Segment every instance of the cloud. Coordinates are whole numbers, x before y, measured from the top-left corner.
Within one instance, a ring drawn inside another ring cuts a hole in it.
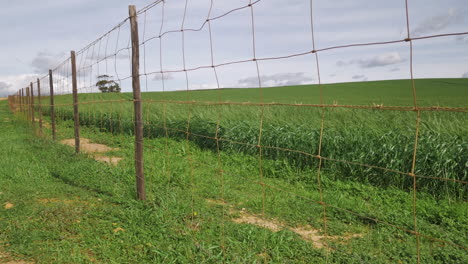
[[[63,58],[64,55],[65,57],[65,53],[61,53],[55,54],[45,50],[46,51],[41,51],[37,53],[37,54],[32,61],[31,64],[35,73],[42,74],[43,74],[47,73],[49,69],[54,69],[61,62],[59,58]]]
[[[361,79],[365,78],[365,75],[356,75],[352,76],[352,79]]]
[[[151,79],[154,81],[161,81],[164,77],[164,80],[173,80],[174,78],[172,74],[170,73],[155,73],[153,78]]]
[[[364,75],[353,75],[352,78],[354,80],[366,81],[369,79]]]
[[[457,10],[450,8],[447,13],[439,14],[428,18],[422,21],[411,31],[411,36],[418,37],[428,33],[434,33],[442,30],[448,27],[449,25],[458,23],[462,21],[463,17],[467,11]]]
[[[468,45],[468,36],[462,35],[460,35],[456,37],[456,42],[462,44],[467,43]]]
[[[12,84],[0,81],[0,97],[6,97],[12,93],[13,92],[9,89],[12,87]]]
[[[309,77],[303,72],[298,72],[294,73],[281,73],[270,75],[265,75],[259,76],[263,87],[283,86],[300,85],[310,83],[314,79]],[[259,82],[257,76],[253,76],[238,80],[238,87],[258,87]]]
[[[396,67],[391,69],[388,71],[393,72],[400,71],[400,68]]]
[[[336,64],[337,66],[341,67],[349,65],[356,64],[360,66],[362,68],[370,68],[386,66],[396,64],[403,63],[401,62],[407,61],[403,58],[401,58],[400,54],[397,52],[389,52],[391,53],[387,53],[376,56],[371,58],[365,59],[357,59],[351,60],[347,62],[339,60]]]
[[[30,82],[40,77],[39,75],[35,74],[22,74],[20,75],[19,75],[0,76],[1,81],[0,82],[0,97],[5,97],[12,94],[16,93],[19,89],[23,88],[29,85]]]
[[[468,72],[465,72],[462,76],[462,78],[468,78]]]

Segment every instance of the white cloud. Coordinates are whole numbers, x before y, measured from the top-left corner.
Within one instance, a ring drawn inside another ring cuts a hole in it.
[[[54,69],[61,62],[60,58],[66,55],[63,53],[55,54],[46,50],[45,51],[41,51],[37,53],[37,54],[34,58],[31,63],[31,65],[35,73],[42,74],[43,74],[47,73],[49,69]]]
[[[260,77],[261,83],[263,87],[279,86],[283,86],[300,85],[310,83],[314,78],[309,77],[303,72],[297,72],[295,73],[279,73],[271,75],[261,75]],[[253,76],[251,77],[243,78],[238,81],[238,87],[258,87],[259,81],[257,76]]]
[[[174,78],[172,74],[170,73],[155,73],[153,78],[151,79],[154,81],[161,81],[162,79],[167,80],[173,80]]]
[[[10,91],[10,89],[12,86],[12,84],[0,81],[0,97],[6,97],[12,93],[12,91]]]
[[[41,76],[34,74],[22,74],[20,75],[0,76],[0,97],[5,97],[12,94],[16,93],[19,89],[27,87],[31,81],[34,81]]]
[[[388,71],[393,72],[400,71],[400,68],[396,67],[391,69]]]
[[[356,64],[360,66],[362,68],[370,68],[386,66],[390,65],[397,64],[404,62],[405,60],[406,59],[402,58],[398,52],[390,52],[392,53],[387,53],[370,58],[366,59],[357,59],[351,60],[347,62],[339,60],[336,64],[337,66],[341,67],[349,65]]]
[[[458,23],[462,21],[463,17],[468,12],[460,10],[455,10],[452,8],[450,8],[447,13],[439,14],[428,18],[424,20],[415,27],[411,32],[411,36],[416,37],[422,36],[426,34],[434,33],[442,30],[448,27],[449,25]]]
[[[468,72],[465,72],[462,76],[462,78],[468,78]]]

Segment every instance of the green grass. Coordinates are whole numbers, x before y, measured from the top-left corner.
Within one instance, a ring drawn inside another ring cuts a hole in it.
[[[148,195],[148,202],[135,201],[133,157],[133,140],[130,121],[124,118],[128,114],[123,104],[101,104],[90,106],[100,110],[89,116],[84,115],[93,108],[82,107],[82,136],[121,149],[111,154],[124,157],[116,168],[97,162],[84,155],[74,155],[73,149],[50,141],[50,130],[45,129],[46,138],[37,137],[22,116],[11,116],[2,101],[0,105],[0,134],[2,150],[0,154],[0,248],[39,263],[215,263],[263,263],[265,259],[271,263],[416,263],[416,241],[414,235],[373,219],[377,219],[404,229],[413,230],[412,189],[379,182],[386,175],[380,172],[369,173],[355,172],[358,177],[368,176],[368,180],[355,180],[341,168],[325,164],[321,176],[321,189],[317,183],[317,169],[312,158],[306,156],[302,162],[310,166],[293,163],[299,157],[279,158],[283,154],[267,153],[260,168],[257,149],[237,149],[226,145],[218,154],[209,141],[183,140],[183,134],[173,134],[168,138],[147,134],[145,141],[145,171]],[[419,188],[423,179],[419,179],[416,208],[418,232],[426,236],[444,240],[447,244],[421,237],[421,263],[467,263],[467,250],[453,245],[467,246],[468,211],[463,196],[463,185],[446,186],[446,194],[458,189],[458,195],[445,195],[435,198],[434,194]],[[320,111],[304,111],[304,117],[287,108],[282,115],[265,115],[266,125],[270,121],[273,128],[284,125],[286,132],[271,131],[271,144],[290,143],[297,147],[307,140],[314,141],[313,133],[301,135],[301,130],[286,124],[303,121],[314,127],[320,123]],[[205,120],[216,123],[218,112],[228,121],[230,117],[245,118],[245,122],[232,129],[232,135],[254,141],[250,137],[257,133],[258,124],[244,108],[234,109],[221,107],[192,108],[191,127],[204,133]],[[310,225],[325,236],[323,207],[319,202],[321,195],[326,205],[327,235],[340,236],[359,234],[363,236],[344,241],[324,238],[331,250],[317,249],[292,231],[294,227]],[[355,115],[361,111],[337,112],[326,112],[334,117],[333,122],[325,123],[325,131],[356,125],[356,120],[389,118],[386,113],[372,112],[365,116]],[[412,148],[412,143],[404,144],[399,135],[405,135],[403,122],[413,114],[394,115],[397,120],[387,143],[378,142],[371,157],[392,151],[391,144]],[[286,224],[281,231],[275,232],[250,224],[237,224],[232,221],[240,215],[242,208],[253,214]],[[335,144],[344,148],[348,139],[354,139],[352,146],[364,145],[346,150],[348,157],[366,152],[364,147],[374,134],[363,132],[328,138],[342,141]],[[466,144],[466,135],[456,122],[465,122],[463,114],[450,119],[440,118],[439,133],[446,125],[446,135],[462,135],[462,144]],[[64,115],[69,109],[62,107],[58,127],[59,139],[73,138],[73,123]],[[160,108],[156,104],[145,107],[147,125],[156,123]],[[177,107],[167,104],[167,114],[188,118],[187,106]],[[363,123],[361,131],[370,130],[379,137],[384,129],[380,123]],[[405,175],[392,175],[387,181],[403,181]],[[226,202],[231,206],[210,203],[207,199]],[[7,201],[16,206],[9,210],[2,209]],[[408,127],[408,138],[414,135],[414,125]],[[443,149],[426,153],[443,156]],[[428,128],[423,126],[420,135],[427,135]],[[126,230],[122,232],[112,232],[118,226]],[[260,181],[271,187],[261,188]],[[208,123],[208,128],[215,128],[214,123]],[[384,152],[380,150],[385,145],[390,145]],[[66,95],[57,100],[70,99]],[[262,168],[263,180],[258,172]],[[444,160],[445,156],[433,158]]]
[[[265,102],[320,104],[320,88],[316,86],[293,86],[259,89],[230,89],[186,92],[144,93],[143,98],[148,101],[144,103],[145,136],[149,138],[168,137],[185,140],[188,125],[189,139],[202,148],[217,151],[216,134],[220,139],[220,150],[256,155],[261,123],[262,135],[263,157],[278,162],[280,168],[284,163],[291,167],[316,168],[319,161],[303,154],[317,155],[320,137],[322,109],[315,107],[241,105],[186,104],[176,103],[181,101],[242,102],[259,102],[261,93]],[[374,166],[407,173],[411,171],[416,127],[416,113],[411,111],[393,111],[368,109],[328,108],[324,111],[324,127],[321,157]],[[420,130],[415,171],[417,175],[467,181],[468,138],[468,119],[465,113],[422,111],[421,116]],[[394,81],[364,82],[323,85],[324,104],[356,105],[413,106],[413,93],[410,79]],[[97,127],[103,132],[133,134],[132,102],[106,102],[80,105],[80,123],[85,126]],[[415,81],[419,106],[467,107],[464,99],[468,96],[468,79],[423,79]],[[327,161],[322,165],[337,179],[357,181],[383,187],[391,186],[409,190],[413,187],[412,179],[406,175],[348,163]],[[457,183],[421,178],[418,188],[437,196],[448,196],[465,199],[467,188]],[[80,102],[108,101],[131,98],[131,94],[80,94]],[[59,106],[57,110],[59,118],[63,120],[73,120],[72,106]],[[55,98],[58,105],[71,104],[71,96],[66,95]],[[283,176],[273,173],[274,178]]]

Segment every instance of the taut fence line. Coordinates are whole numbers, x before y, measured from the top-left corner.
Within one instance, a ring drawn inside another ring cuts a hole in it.
[[[266,219],[267,190],[289,192],[266,182],[264,168],[265,158],[282,155],[309,159],[315,161],[317,186],[320,194],[318,200],[292,192],[292,196],[298,197],[321,207],[322,230],[327,237],[329,227],[327,213],[334,210],[378,223],[412,235],[416,243],[416,262],[421,263],[420,243],[422,238],[463,250],[468,250],[465,246],[419,232],[417,217],[417,201],[418,181],[423,180],[453,184],[464,190],[467,183],[466,177],[450,178],[421,174],[416,170],[422,114],[438,112],[467,114],[468,107],[440,106],[419,106],[413,69],[413,42],[428,39],[445,38],[455,36],[467,36],[468,32],[463,32],[415,37],[411,36],[408,4],[406,0],[406,36],[402,39],[365,43],[351,43],[343,45],[317,48],[315,39],[313,9],[314,5],[312,0],[310,14],[312,47],[304,52],[283,55],[275,57],[261,57],[257,55],[259,47],[256,42],[255,11],[262,0],[256,0],[213,17],[211,13],[213,1],[206,19],[199,28],[186,28],[187,2],[180,30],[163,31],[166,1],[156,1],[137,12],[135,6],[129,6],[129,16],[109,31],[79,51],[71,51],[70,57],[43,76],[8,98],[11,111],[20,114],[30,121],[33,127],[38,127],[41,134],[46,133],[44,127],[49,126],[52,139],[57,140],[57,120],[73,120],[75,152],[80,154],[80,125],[103,127],[111,133],[126,132],[130,126],[135,139],[135,174],[137,199],[146,200],[143,150],[153,148],[144,144],[144,136],[155,130],[167,139],[171,135],[187,140],[186,152],[191,175],[195,165],[210,167],[215,165],[193,160],[189,141],[208,142],[218,157],[217,176],[223,184],[225,176],[231,173],[223,170],[222,145],[228,144],[255,154],[258,158],[258,180],[252,183],[260,186],[262,195],[261,217]],[[382,46],[406,42],[410,55],[409,66],[410,86],[413,104],[409,106],[389,105],[370,105],[328,104],[324,101],[320,69],[320,54],[333,51],[358,47]],[[324,154],[324,146],[328,111],[337,109],[352,110],[369,110],[383,112],[414,113],[414,131],[410,157],[411,163],[409,167],[393,168],[377,164],[342,159]],[[400,226],[393,223],[336,206],[324,199],[323,190],[323,170],[325,162],[398,175],[411,181],[412,201],[412,227]],[[320,102],[316,104],[266,102],[264,94],[260,63],[306,57],[311,55],[316,72],[320,94]],[[320,117],[316,148],[309,151],[264,143],[266,132],[266,113],[270,108],[289,107],[296,109],[316,109]],[[248,11],[251,28],[252,58],[215,63],[212,26],[223,19],[241,11]],[[220,111],[213,122],[210,132],[196,130],[195,109],[203,107],[238,107],[259,109],[259,122],[253,137],[245,140],[225,137],[221,134],[223,117]],[[257,102],[231,102],[222,100],[219,70],[224,67],[252,64],[260,92]],[[161,81],[163,92],[174,74],[180,74],[182,81],[186,84],[187,100],[162,98],[157,100],[142,97],[142,78],[147,88],[149,77]],[[209,71],[217,83],[214,88],[219,91],[218,100],[193,100],[190,93],[189,76],[198,71]],[[186,59],[188,54],[187,34],[200,32],[207,29],[211,63],[189,66]],[[182,58],[181,67],[166,70],[163,65],[163,38],[181,36],[182,49],[178,52]],[[122,83],[132,82],[132,94],[118,93],[112,98],[101,99],[88,95],[97,93],[93,73],[104,79],[103,85],[98,88],[104,92],[120,91]],[[158,35],[147,37],[147,14],[157,7],[161,7],[161,25]],[[146,45],[159,42],[159,70],[149,71],[147,67],[150,52]],[[168,121],[168,111],[170,107],[185,107],[186,118],[181,126]],[[150,107],[160,107],[163,120],[158,123],[147,120],[145,115],[152,115]],[[108,114],[93,105],[111,105]],[[71,102],[62,101],[66,94],[72,94]],[[119,74],[124,66],[129,68],[125,76]],[[164,155],[172,155],[166,142]],[[109,80],[109,72],[114,72],[116,80]],[[50,116],[50,125],[44,121],[44,116]],[[131,109],[131,116],[123,115]],[[222,198],[224,202],[224,185],[222,187]],[[143,29],[137,25],[143,21]],[[224,253],[224,244],[220,248]]]

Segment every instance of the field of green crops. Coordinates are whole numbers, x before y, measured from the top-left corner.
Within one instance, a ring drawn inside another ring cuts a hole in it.
[[[263,146],[262,151],[263,158],[275,161],[277,167],[265,172],[270,177],[282,178],[280,171],[285,166],[296,168],[316,168],[319,161],[309,156],[318,154],[322,114],[324,115],[322,150],[321,157],[345,162],[325,160],[323,168],[331,172],[336,179],[358,181],[381,187],[393,186],[406,190],[413,188],[412,178],[406,175],[355,164],[365,164],[406,173],[411,171],[416,128],[417,114],[412,111],[395,111],[368,109],[330,108],[323,110],[318,107],[277,105],[270,106],[225,104],[185,104],[180,102],[186,101],[209,102],[253,103],[320,104],[320,86],[311,85],[257,89],[229,89],[202,91],[156,92],[143,93],[144,104],[145,134],[147,138],[168,137],[186,140],[186,130],[190,133],[188,138],[202,148],[217,150],[216,134],[220,139],[220,150],[258,155],[258,144]],[[464,112],[421,111],[415,174],[425,176],[418,179],[418,189],[435,195],[463,198],[467,191],[465,186],[449,181],[434,180],[425,177],[435,177],[467,181],[468,118]],[[353,105],[414,106],[411,80],[397,80],[393,81],[363,82],[322,85],[323,100],[324,104]],[[98,127],[101,131],[132,134],[132,102],[80,104],[80,121],[83,126]],[[423,79],[415,81],[417,101],[418,106],[467,107],[468,79]],[[80,94],[79,102],[130,99],[131,94]],[[61,106],[56,109],[61,120],[69,120],[73,118],[71,106]],[[71,104],[71,97],[67,95],[56,97],[56,104]],[[287,178],[288,181],[300,181],[300,178]],[[262,132],[259,142],[260,123]]]

